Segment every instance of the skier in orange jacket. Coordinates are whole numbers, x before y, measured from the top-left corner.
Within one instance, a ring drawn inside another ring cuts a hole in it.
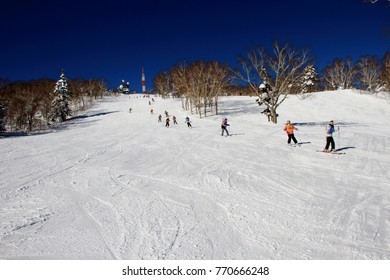
[[[294,135],[294,130],[298,130],[295,126],[291,124],[290,120],[288,120],[284,128],[284,130],[287,134],[288,135],[288,139],[287,143],[290,145],[291,145],[291,141],[292,139],[295,145],[298,143]]]

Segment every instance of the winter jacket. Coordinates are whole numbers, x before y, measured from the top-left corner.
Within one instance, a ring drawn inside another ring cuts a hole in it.
[[[295,128],[295,126],[291,124],[286,124],[284,128],[284,132],[285,130],[287,134],[290,134],[288,135],[294,134],[294,130],[297,130],[297,128]]]
[[[228,121],[224,119],[225,120],[222,120],[221,124],[221,128],[225,128],[230,125],[226,122]]]
[[[334,125],[328,124],[326,128],[326,135],[327,137],[331,137],[333,133],[334,131],[335,133],[335,130]]]

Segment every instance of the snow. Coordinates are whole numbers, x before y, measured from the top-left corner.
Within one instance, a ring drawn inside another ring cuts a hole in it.
[[[105,98],[84,114],[51,131],[27,136],[3,137],[0,141],[0,259],[129,259],[176,260],[267,259],[271,260],[390,259],[390,125],[390,105],[385,99],[352,91],[338,91],[313,94],[304,99],[291,95],[279,108],[279,123],[275,125],[267,122],[253,97],[223,97],[219,103],[220,115],[212,115],[201,119],[182,110],[180,100],[156,98],[150,107],[148,98],[122,96]],[[325,126],[332,118],[341,132],[334,135],[336,146],[346,155],[332,155],[314,152],[325,145]],[[294,134],[302,144],[299,148],[288,146],[283,127],[285,120],[290,120],[299,130]],[[157,123],[157,116],[166,110],[177,117],[179,124],[165,128],[165,122]],[[220,122],[222,117],[228,117],[232,137],[221,137]],[[191,117],[193,128],[187,128],[184,119],[187,114]],[[152,107],[155,114],[149,114]]]

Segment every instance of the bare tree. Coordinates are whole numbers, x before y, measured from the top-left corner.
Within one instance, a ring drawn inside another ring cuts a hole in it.
[[[170,96],[168,95],[172,94],[172,73],[169,71],[164,71],[155,76],[154,81],[154,86],[158,94],[164,98]]]
[[[331,65],[326,66],[324,70],[323,81],[326,89],[331,90],[348,89],[353,88],[357,70],[353,63],[351,58],[347,57],[346,59],[340,59],[336,58]]]
[[[165,72],[158,74],[154,81],[155,86],[158,92],[165,95],[169,91],[171,96],[176,97],[180,97],[182,100],[182,105],[183,109],[197,114],[201,117],[207,115],[207,113],[215,108],[215,113],[218,114],[218,97],[223,94],[223,93],[230,84],[230,75],[229,66],[215,61],[207,62],[200,60],[194,62],[189,65],[182,63],[172,69],[169,73]]]
[[[357,79],[359,82],[361,89],[372,92],[373,93],[381,89],[382,83],[380,78],[380,74],[381,66],[379,61],[376,57],[372,56],[362,56],[357,63]]]
[[[234,71],[237,79],[246,82],[250,88],[259,98],[258,100],[259,104],[264,104],[268,107],[262,112],[267,112],[268,120],[277,124],[277,108],[281,105],[293,88],[297,86],[301,79],[303,70],[310,59],[308,50],[300,49],[294,49],[287,44],[280,46],[278,42],[274,43],[272,52],[267,52],[265,48],[257,47],[248,52],[247,57],[240,57],[239,61],[241,68]]]
[[[387,52],[384,57],[382,63],[382,67],[380,75],[381,82],[383,83],[383,88],[388,91],[390,91],[390,52]]]

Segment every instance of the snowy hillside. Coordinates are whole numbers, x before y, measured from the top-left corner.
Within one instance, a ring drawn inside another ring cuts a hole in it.
[[[260,113],[254,97],[226,97],[221,100],[220,115],[200,119],[190,114],[193,128],[187,128],[184,122],[186,112],[182,111],[180,100],[155,98],[155,102],[150,106],[147,98],[122,96],[109,98],[99,103],[85,114],[52,132],[23,137],[0,138],[0,259],[7,259],[307,259],[390,259],[390,105],[386,100],[349,91],[319,93],[302,101],[294,96],[288,98],[279,109],[279,124],[270,124]],[[341,133],[335,135],[336,147],[347,154],[335,155],[315,152],[325,145],[325,126],[332,118]],[[283,126],[287,119],[297,126],[296,138],[303,144],[299,147],[288,146]],[[166,128],[164,123],[157,123],[157,115],[166,111],[178,118],[179,124]],[[227,117],[233,137],[220,137],[220,117]],[[149,114],[152,107],[155,114]]]

